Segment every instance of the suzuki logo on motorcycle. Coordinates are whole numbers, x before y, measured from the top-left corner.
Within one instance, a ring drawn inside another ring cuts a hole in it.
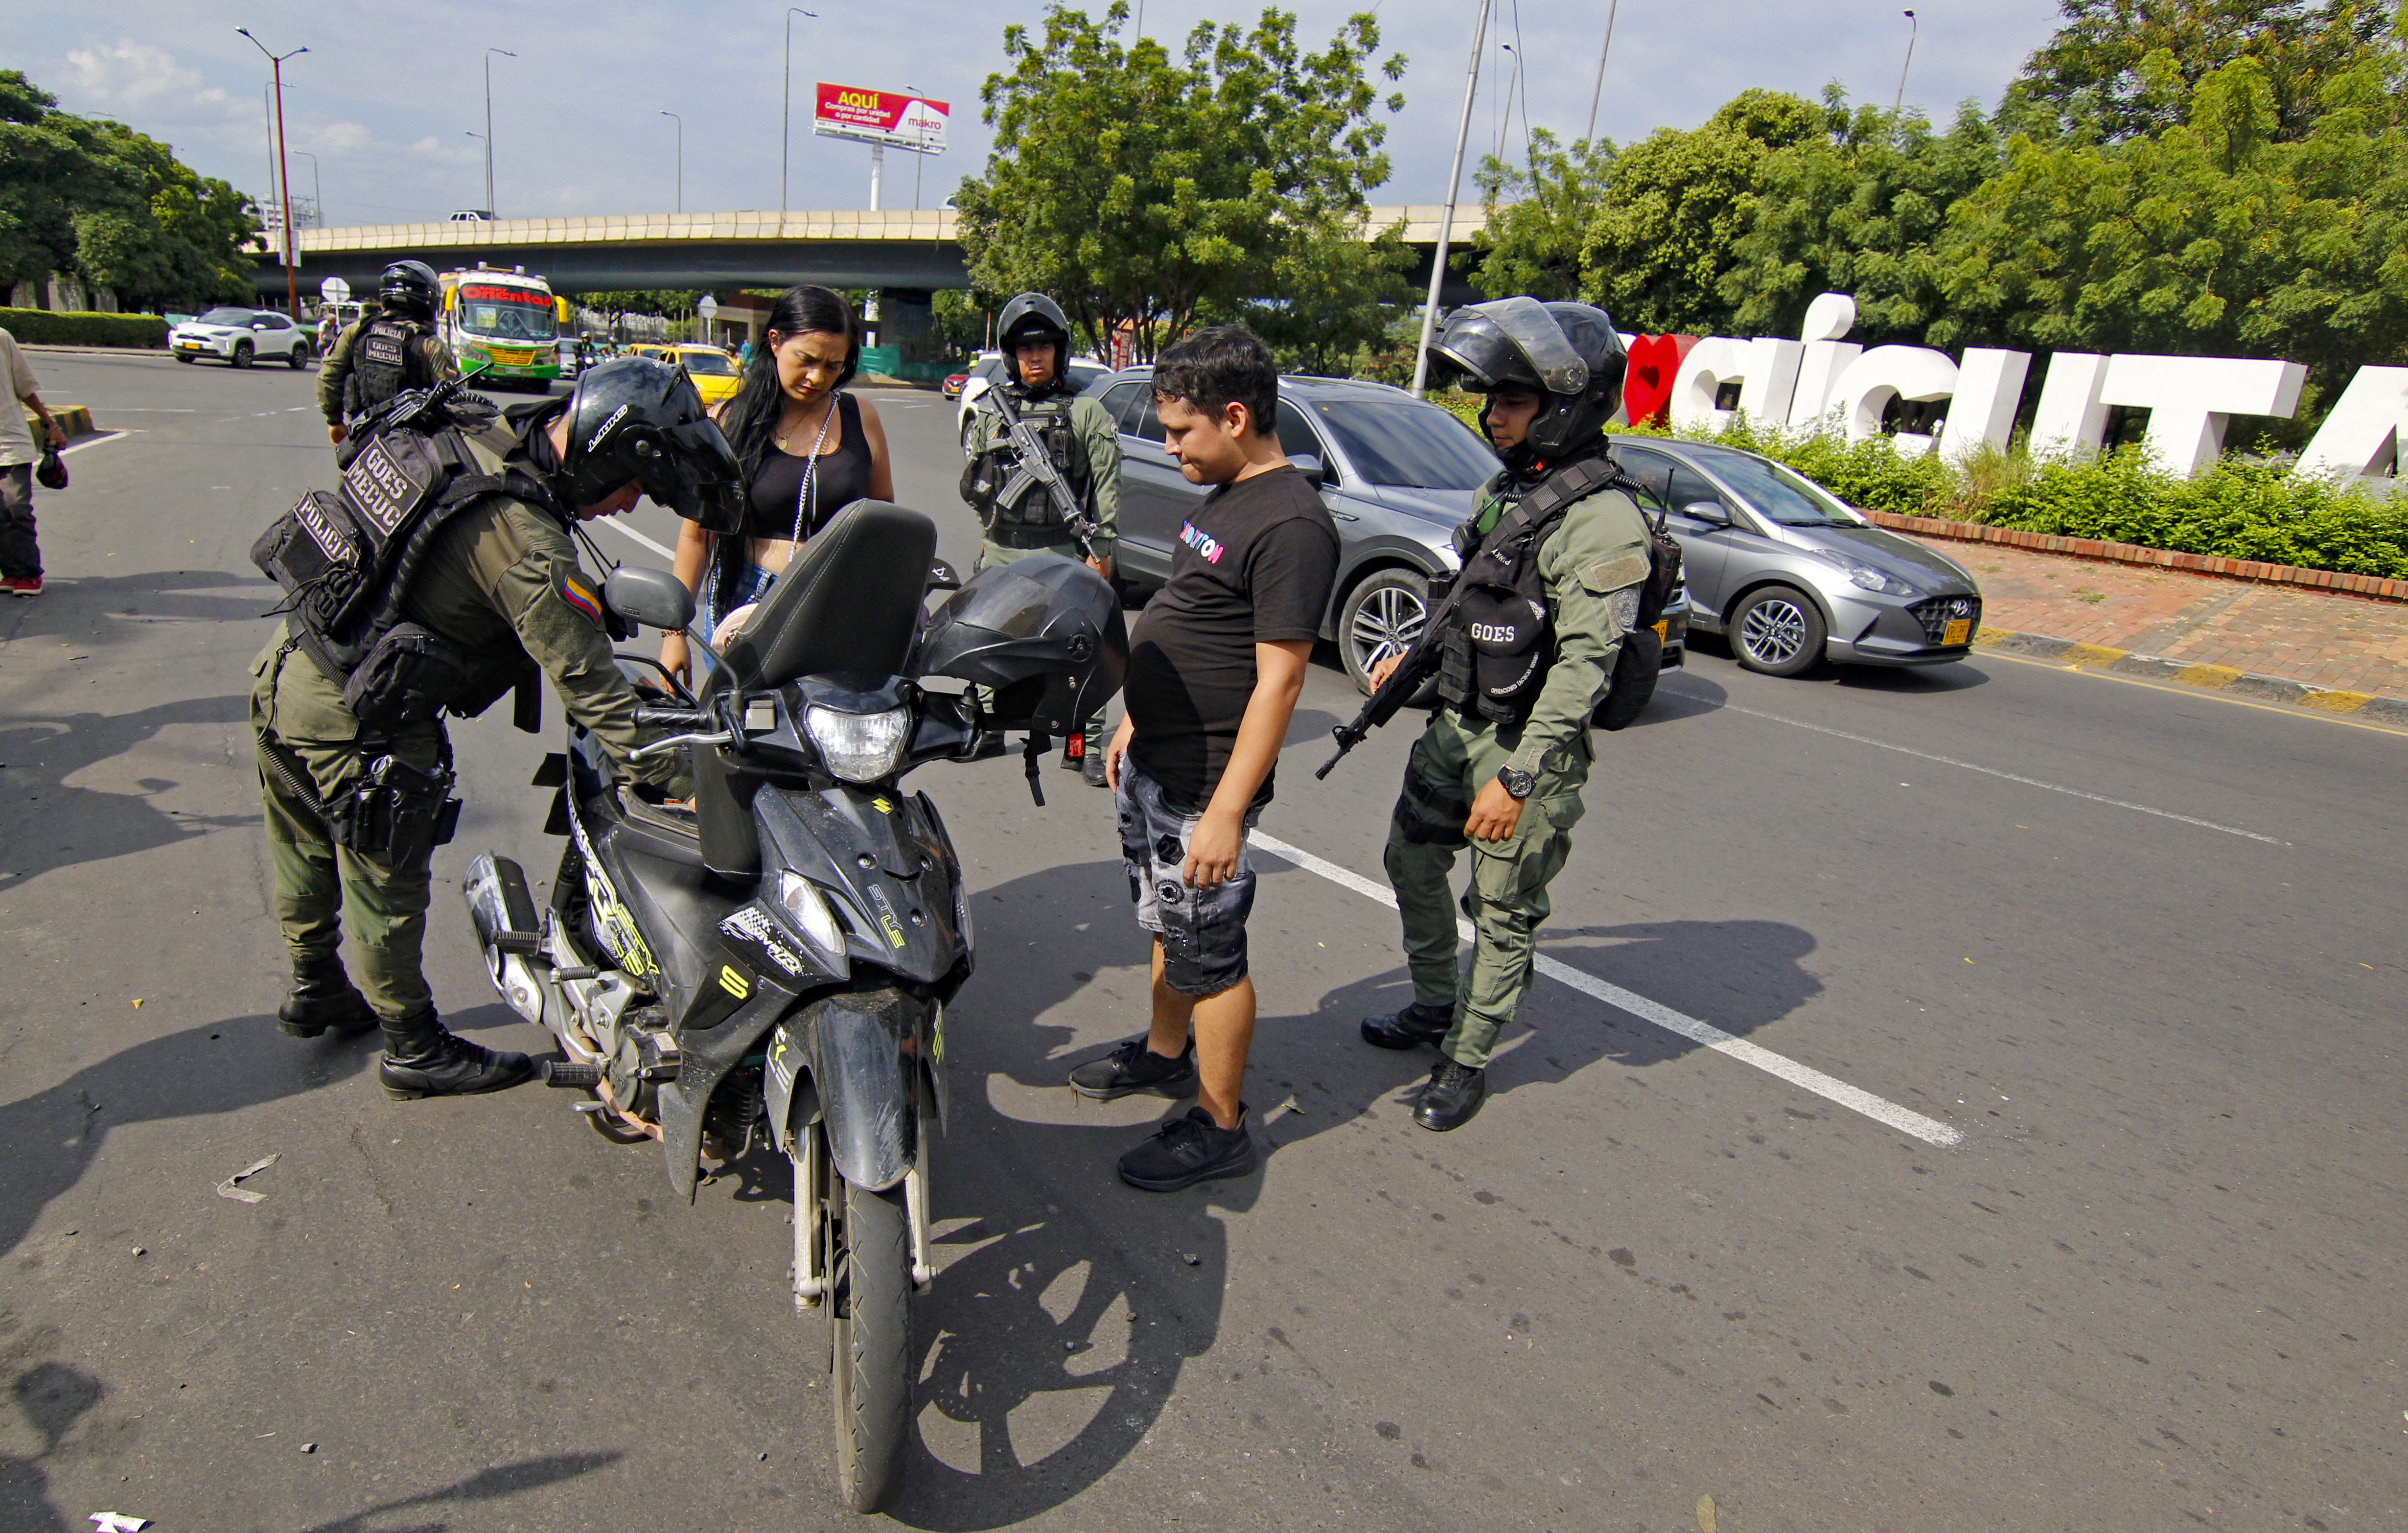
[[[750,986],[746,977],[731,966],[722,966],[717,981],[724,990],[738,1000],[748,998]]]

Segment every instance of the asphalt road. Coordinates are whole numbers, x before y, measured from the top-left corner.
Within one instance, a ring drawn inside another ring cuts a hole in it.
[[[1550,962],[1475,1124],[1443,1139],[1411,1125],[1403,1095],[1429,1065],[1362,1045],[1354,1021],[1405,996],[1394,915],[1368,895],[1411,727],[1391,727],[1317,785],[1326,728],[1354,706],[1341,673],[1315,668],[1265,831],[1321,867],[1268,854],[1253,935],[1264,1010],[1249,1089],[1269,1153],[1258,1176],[1163,1198],[1121,1188],[1111,1164],[1152,1115],[1142,1099],[1096,1108],[1061,1085],[1069,1061],[1142,1026],[1144,949],[1128,915],[1106,799],[1048,767],[1049,808],[1031,807],[1014,760],[924,772],[972,869],[982,964],[949,1029],[956,1117],[935,1151],[943,1271],[922,1311],[919,1445],[896,1521],[914,1527],[1363,1526],[1517,1529],[2380,1528],[2404,1526],[2401,1040],[2408,738],[1992,657],[1928,673],[1766,681],[1703,652],[1603,756],[1544,947]],[[374,1089],[370,1043],[284,1039],[243,697],[273,595],[246,558],[252,537],[332,465],[300,375],[38,353],[45,395],[128,432],[71,455],[74,488],[39,498],[50,589],[0,610],[0,1526],[50,1533],[109,1510],[194,1531],[834,1527],[824,1322],[791,1311],[783,1165],[757,1157],[675,1202],[654,1149],[605,1144],[552,1092],[396,1106]],[[546,748],[495,715],[454,729],[470,806],[438,876],[495,847],[545,875],[558,855],[526,776]],[[880,394],[905,500],[932,509],[964,557],[949,408],[926,394]],[[538,1047],[484,986],[455,891],[441,888],[428,948],[437,995],[455,1025],[498,1046]],[[248,1207],[212,1189],[270,1153]],[[671,522],[647,506],[629,528],[666,543]]]

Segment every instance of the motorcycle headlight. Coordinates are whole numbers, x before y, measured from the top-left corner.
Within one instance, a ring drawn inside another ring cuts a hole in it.
[[[828,959],[841,971],[846,950],[843,930],[824,895],[806,879],[783,869],[777,876],[777,904],[794,919],[799,930],[824,958]]]
[[[876,713],[851,713],[815,705],[805,709],[805,729],[826,767],[838,779],[856,783],[870,783],[890,775],[896,767],[909,742],[910,718],[908,707]]]

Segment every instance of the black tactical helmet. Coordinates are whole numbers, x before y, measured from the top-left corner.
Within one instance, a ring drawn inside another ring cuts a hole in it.
[[[1040,293],[1025,292],[1012,298],[1002,310],[996,329],[996,347],[1009,358],[1017,340],[1049,338],[1054,341],[1062,353],[1057,358],[1057,368],[1067,357],[1069,338],[1069,324],[1059,306]]]
[[[1432,346],[1433,381],[1484,394],[1510,384],[1540,393],[1545,402],[1528,428],[1525,442],[1532,455],[1547,460],[1597,438],[1620,407],[1627,359],[1627,350],[1605,311],[1591,305],[1515,296],[1456,309]]]
[[[571,508],[603,502],[631,479],[640,481],[645,495],[711,532],[733,533],[739,530],[742,506],[741,479],[735,455],[716,423],[710,420],[694,385],[682,371],[652,357],[632,356],[603,361],[580,372],[566,410],[569,435],[554,491]]]
[[[436,274],[424,262],[405,259],[388,265],[381,276],[379,292],[382,310],[400,317],[432,321],[439,297],[439,287]]]

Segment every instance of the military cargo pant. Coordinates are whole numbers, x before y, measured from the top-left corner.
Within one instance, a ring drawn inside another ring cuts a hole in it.
[[[1552,911],[1547,887],[1568,860],[1571,830],[1584,811],[1581,795],[1594,755],[1585,735],[1543,758],[1513,836],[1496,843],[1469,840],[1462,829],[1476,794],[1512,757],[1520,741],[1520,728],[1468,720],[1449,707],[1437,709],[1411,752],[1383,857],[1402,918],[1404,946],[1418,1004],[1453,1011],[1453,1026],[1439,1047],[1447,1057],[1473,1068],[1485,1067],[1501,1028],[1514,1018],[1531,983],[1538,930]],[[1472,855],[1471,880],[1459,906],[1475,928],[1475,948],[1468,978],[1459,974],[1457,925],[1449,886],[1456,856],[1468,844]]]
[[[337,845],[317,808],[344,796],[366,770],[354,721],[335,683],[280,630],[252,663],[251,725],[263,741],[258,766],[272,875],[274,913],[296,969],[339,960],[342,917],[348,914],[359,958],[352,978],[380,1018],[389,1024],[420,1015],[433,1004],[420,964],[431,883],[431,851],[406,866]],[[390,740],[391,754],[423,770],[433,770],[442,754],[441,724],[431,722],[404,729]],[[312,804],[284,781],[269,752],[305,771]]]
[[[1012,563],[1040,553],[1057,554],[1083,564],[1087,555],[1075,539],[1059,544],[1026,549],[1007,547],[982,537],[978,563],[972,573],[989,566]],[[1082,729],[1093,748],[1100,752],[1111,738],[1106,730],[1106,713],[1099,709]],[[982,700],[987,696],[982,689]]]

